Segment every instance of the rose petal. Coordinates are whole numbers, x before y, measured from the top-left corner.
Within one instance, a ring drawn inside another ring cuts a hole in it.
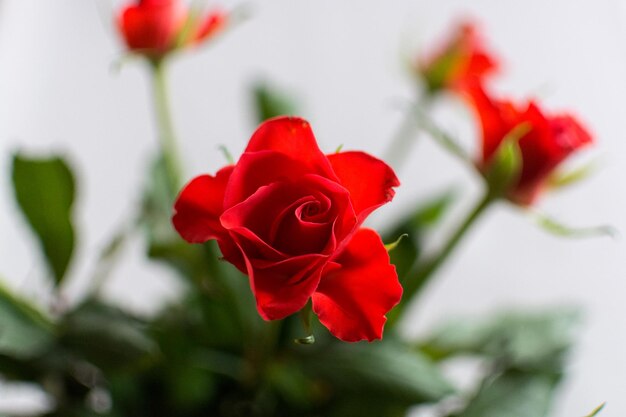
[[[400,184],[394,172],[386,163],[363,152],[343,152],[328,155],[329,160],[341,184],[349,191],[354,210],[360,222],[361,222],[376,208],[392,200],[396,192],[392,189]]]
[[[319,285],[312,296],[314,312],[333,335],[344,341],[354,342],[366,339],[370,341],[382,338],[383,327],[386,320],[385,314],[400,301],[402,290],[394,266],[390,264],[389,257],[379,235],[371,229],[360,229],[354,236],[344,251],[333,261],[342,267],[324,272]]]
[[[133,50],[155,52],[164,52],[173,44],[178,31],[183,23],[185,13],[179,2],[170,0],[171,1],[152,1],[126,7],[120,14],[118,25],[129,49]]]
[[[481,84],[475,82],[466,84],[463,89],[463,92],[471,104],[481,124],[482,136],[482,158],[481,165],[486,166],[500,145],[505,136],[520,122],[521,112],[516,109],[512,103],[498,101],[491,98],[486,92]]]
[[[231,165],[220,170],[215,177],[204,175],[194,178],[180,193],[174,206],[174,215],[172,220],[175,228],[184,239],[191,243],[200,243],[223,236],[225,232],[218,219],[222,214],[225,189],[233,169]]]
[[[196,30],[196,32],[193,41],[197,43],[201,42],[210,38],[214,36],[218,32],[222,30],[225,26],[227,21],[227,14],[220,10],[216,10],[204,17],[204,18]]]
[[[293,257],[280,262],[255,261],[246,257],[244,251],[244,256],[251,285],[256,301],[259,314],[266,320],[277,320],[282,319],[301,310],[305,305],[317,287],[319,283],[323,267],[329,257],[315,254]]]
[[[511,193],[511,197],[515,202],[525,205],[531,204],[540,192],[546,179],[560,163],[576,150],[592,142],[591,134],[575,119],[567,114],[550,118],[543,115],[541,111],[534,103],[530,103],[528,109],[523,116],[523,120],[533,126],[533,130],[523,137],[520,141],[520,147],[523,159],[523,167],[520,179],[516,187]]]
[[[252,258],[269,257],[275,260],[278,256],[295,255],[315,252],[327,254],[335,250],[337,241],[341,242],[352,232],[356,223],[356,217],[352,208],[348,192],[339,184],[317,175],[306,175],[293,181],[285,180],[261,187],[244,201],[226,210],[220,219],[222,226],[229,231],[242,237],[241,246]],[[313,216],[313,222],[298,217],[300,208],[309,202],[317,202],[321,209],[320,216]]]
[[[302,165],[304,165],[309,173],[316,173],[331,179],[336,179],[333,174],[331,167],[326,157],[320,150],[309,124],[306,120],[295,117],[278,117],[264,122],[255,132],[251,138],[245,152],[254,152],[271,150],[285,155]]]
[[[252,153],[244,153],[241,157],[235,168],[231,177],[230,183],[224,199],[224,207],[227,209],[237,204],[242,202],[255,193],[260,188],[278,182],[283,182],[295,178],[302,177],[310,173],[308,169],[297,161],[283,154],[273,151],[261,151]]]

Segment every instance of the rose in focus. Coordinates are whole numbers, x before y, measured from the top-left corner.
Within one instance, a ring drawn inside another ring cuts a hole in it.
[[[332,334],[345,341],[373,340],[381,338],[387,312],[400,301],[402,291],[395,269],[378,234],[371,229],[361,228],[361,224],[372,211],[391,200],[399,183],[392,169],[383,162],[363,152],[343,152],[325,155],[320,151],[308,122],[298,118],[281,117],[263,123],[253,135],[237,164],[220,169],[215,176],[203,175],[192,180],[181,192],[175,204],[173,223],[180,235],[189,242],[198,243],[216,238],[225,259],[248,275],[260,315],[267,320],[277,320],[298,312],[311,300],[313,310]]]
[[[422,77],[429,92],[435,92],[443,89],[456,90],[462,90],[467,83],[482,82],[489,76],[497,72],[499,65],[495,57],[484,47],[482,39],[476,26],[468,21],[459,25],[450,39],[434,54],[426,59],[422,59],[417,62],[417,71]]]
[[[512,201],[521,205],[531,205],[545,187],[548,179],[558,165],[573,153],[593,141],[589,133],[576,118],[568,114],[546,115],[533,100],[521,105],[510,101],[493,98],[479,83],[466,87],[465,92],[480,122],[482,130],[482,152],[477,166],[484,172],[488,170],[494,156],[507,135],[518,126],[523,126],[526,131],[519,139],[518,143],[521,153],[522,165],[518,178],[510,185],[506,196]]]
[[[129,50],[154,58],[160,58],[175,49],[203,42],[222,29],[226,23],[226,14],[220,10],[215,10],[203,16],[196,16],[179,0],[140,0],[136,3],[127,6],[121,10],[118,16],[118,26],[121,33]]]

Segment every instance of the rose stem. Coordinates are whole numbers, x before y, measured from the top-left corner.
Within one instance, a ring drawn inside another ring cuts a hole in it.
[[[166,73],[166,61],[162,58],[151,60],[152,68],[152,84],[154,105],[161,151],[162,156],[168,178],[170,196],[173,200],[179,192],[181,185],[181,167],[178,149],[171,116],[168,97]]]
[[[415,115],[416,110],[427,106],[432,98],[428,95],[424,95],[415,103],[410,106],[404,115],[398,128],[391,140],[385,152],[383,160],[387,162],[396,170],[400,170],[406,161],[414,142],[415,135],[419,132],[420,128],[418,121]]]
[[[396,307],[389,319],[390,325],[401,316],[403,311],[410,303],[413,299],[435,274],[441,265],[445,262],[468,231],[497,198],[492,193],[487,192],[479,201],[466,218],[448,240],[438,253],[415,266],[412,271],[407,274],[402,281],[403,289],[404,290],[402,303]]]

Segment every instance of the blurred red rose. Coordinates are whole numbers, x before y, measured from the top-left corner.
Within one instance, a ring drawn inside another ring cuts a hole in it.
[[[378,207],[390,201],[399,182],[391,168],[381,161],[363,152],[344,152],[325,155],[319,150],[308,122],[302,119],[282,117],[267,121],[257,129],[236,165],[223,168],[215,176],[205,175],[193,179],[181,192],[175,204],[174,226],[185,240],[198,243],[216,238],[225,259],[248,275],[260,315],[267,320],[281,319],[299,311],[312,299],[312,307],[322,323],[337,337],[345,341],[373,340],[381,338],[386,313],[400,301],[402,291],[395,269],[379,236],[374,230],[359,227],[367,216]]]
[[[468,22],[459,25],[450,39],[433,55],[426,59],[420,60],[417,64],[417,69],[425,81],[428,90],[432,92],[444,89],[459,90],[468,82],[482,81],[497,71],[499,65],[494,56],[487,51],[475,25]]]
[[[122,9],[118,17],[118,26],[129,50],[155,58],[162,57],[168,52],[174,49],[203,41],[207,39],[224,27],[226,20],[226,14],[219,10],[215,10],[204,16],[195,17],[180,0],[140,0],[135,4],[129,5]]]
[[[512,129],[523,124],[529,129],[518,141],[522,159],[522,165],[519,177],[508,191],[507,197],[518,204],[525,205],[531,204],[544,187],[549,176],[560,163],[575,151],[593,141],[591,135],[574,116],[565,114],[550,116],[545,115],[535,102],[531,101],[523,105],[504,100],[493,99],[482,86],[475,84],[464,89],[480,121],[482,129],[482,154],[478,166],[484,171],[488,168],[492,158],[505,137]]]

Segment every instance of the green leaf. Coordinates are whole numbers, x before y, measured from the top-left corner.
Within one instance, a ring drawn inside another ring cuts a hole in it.
[[[109,370],[119,370],[143,366],[155,358],[159,353],[158,347],[147,333],[145,324],[140,320],[114,307],[109,306],[96,301],[90,301],[72,312],[67,316],[62,324],[61,344],[72,352],[99,367]]]
[[[511,186],[518,180],[522,167],[522,157],[521,150],[519,146],[519,140],[529,131],[530,127],[526,123],[522,123],[511,130],[502,141],[489,163],[485,177],[491,193],[498,196],[505,194]]]
[[[235,164],[235,160],[232,154],[228,149],[226,145],[219,145],[218,148],[222,153],[224,157],[228,164]]]
[[[0,286],[0,354],[19,359],[31,358],[45,352],[50,346],[54,339],[54,325],[37,309],[27,302],[15,296],[5,287]]]
[[[59,157],[45,158],[28,158],[17,153],[13,159],[13,170],[12,174],[14,190],[17,201],[23,213],[39,240],[48,264],[53,274],[56,284],[60,284],[65,274],[71,259],[74,247],[75,234],[72,222],[72,207],[75,196],[75,181],[74,176],[67,163]]]
[[[298,363],[292,361],[288,362],[281,362],[277,361],[270,364],[266,370],[266,378],[273,389],[279,393],[282,398],[286,400],[289,404],[296,406],[309,406],[314,398],[320,395],[313,382],[302,370]]]
[[[296,113],[296,109],[297,107],[294,100],[286,94],[265,82],[258,82],[253,88],[252,92],[253,96],[254,109],[257,122],[260,123],[266,120],[277,116],[286,115],[292,115]]]
[[[604,225],[587,227],[572,227],[559,222],[556,220],[534,210],[531,215],[539,227],[548,232],[555,235],[568,238],[583,238],[599,236],[607,236],[613,238],[617,238],[619,234],[617,230],[613,227],[608,225]]]
[[[400,236],[406,235],[408,237],[398,240],[390,253],[391,263],[395,265],[399,276],[403,277],[408,273],[415,263],[421,253],[422,241],[425,232],[438,224],[456,199],[457,193],[455,189],[450,189],[418,206],[414,211],[404,218],[390,232],[385,233],[383,237],[384,241],[391,241],[396,239]]]
[[[391,403],[412,404],[437,401],[453,392],[453,388],[440,372],[438,368],[425,356],[408,348],[390,340],[372,344],[334,344],[321,350],[310,357],[305,357],[305,364],[309,373],[328,381],[341,393],[351,393],[363,397],[372,396]]]
[[[576,184],[592,175],[598,168],[598,164],[596,160],[566,172],[559,171],[552,174],[548,179],[547,185],[552,189],[561,189]]]
[[[454,417],[542,417],[547,416],[553,401],[554,394],[560,378],[556,375],[544,374],[530,374],[518,372],[505,372],[505,373],[487,381],[481,388],[465,409]]]
[[[421,204],[412,214],[410,220],[412,227],[422,229],[431,228],[437,225],[448,211],[452,205],[457,199],[458,193],[456,189],[450,189]]]
[[[564,355],[572,344],[579,319],[578,311],[569,307],[545,312],[533,313],[509,312],[492,314],[486,319],[471,320],[465,317],[442,326],[433,332],[426,342],[419,346],[434,359],[443,359],[457,355],[484,355],[523,369],[539,369],[553,371],[561,369]]]

